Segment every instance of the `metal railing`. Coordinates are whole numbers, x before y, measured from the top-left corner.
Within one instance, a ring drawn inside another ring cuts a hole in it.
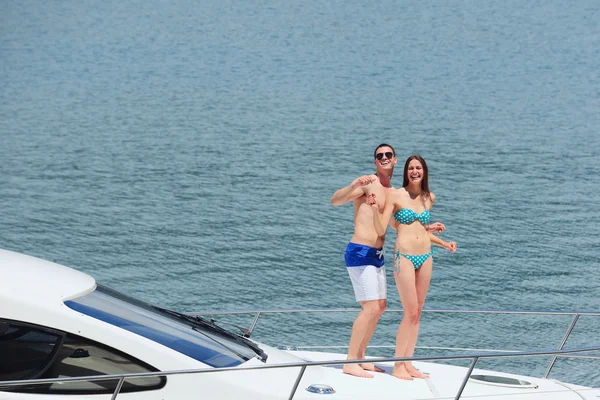
[[[571,323],[564,334],[557,350],[562,350],[573,330],[577,322],[581,316],[600,316],[600,313],[592,312],[574,312],[552,311],[534,311],[512,310],[474,310],[452,309],[423,309],[421,313],[451,313],[474,314],[492,314],[533,315],[572,316]],[[213,316],[222,315],[233,315],[254,314],[255,316],[248,330],[248,338],[254,331],[262,314],[301,313],[307,313],[352,312],[356,313],[357,309],[293,309],[291,310],[266,310],[244,311],[230,311],[195,313],[188,313],[188,315],[195,316],[202,316],[209,315]],[[553,356],[550,362],[543,377],[547,379],[557,359],[557,356]],[[403,309],[387,309],[386,312],[393,312],[402,313]],[[440,349],[451,350],[454,348],[441,348]],[[493,350],[501,352],[507,350]]]
[[[472,361],[455,396],[455,400],[459,400],[476,365],[482,359],[540,356],[551,355],[552,359],[543,377],[547,379],[558,357],[600,359],[600,356],[587,356],[578,354],[593,351],[600,351],[600,346],[569,349],[563,349],[577,322],[581,316],[600,316],[600,313],[586,312],[532,311],[463,310],[452,310],[430,309],[421,311],[425,313],[471,313],[494,314],[568,315],[573,317],[569,326],[563,336],[557,350],[531,351],[520,351],[496,350],[492,353],[480,353],[459,355],[397,357],[369,358],[369,362],[376,363],[410,361],[439,361],[472,359]],[[213,373],[225,373],[231,371],[242,371],[287,368],[301,368],[290,391],[288,399],[293,399],[307,367],[353,364],[364,362],[364,360],[329,360],[327,361],[309,361],[248,367],[209,368],[152,372],[104,375],[82,377],[5,381],[0,381],[0,391],[15,386],[25,386],[59,383],[105,381],[114,379],[118,381],[111,398],[116,400],[126,380],[155,377],[164,377],[173,375]],[[355,309],[304,309],[300,310],[269,310],[247,311],[232,311],[197,313],[188,313],[188,315],[219,315],[254,314],[255,316],[248,331],[250,335],[255,329],[261,315],[265,314],[331,312],[359,312]],[[402,310],[391,309],[386,312],[402,312]]]
[[[365,360],[332,360],[330,361],[309,361],[248,367],[235,367],[200,369],[176,370],[155,372],[120,374],[102,375],[85,377],[40,379],[21,381],[6,381],[0,382],[0,390],[14,386],[50,384],[55,383],[83,382],[104,381],[114,379],[119,379],[111,398],[116,399],[125,381],[138,378],[161,377],[172,375],[212,373],[223,373],[233,371],[244,371],[301,367],[290,393],[288,399],[293,399],[305,371],[307,367],[340,365],[360,363]],[[472,362],[455,396],[455,400],[459,400],[470,377],[477,363],[481,359],[548,355],[563,356],[575,353],[594,351],[599,351],[600,347],[586,348],[506,353],[458,355],[426,357],[425,356],[403,357],[369,358],[369,361],[375,363],[409,361],[434,361],[449,360],[472,359]]]

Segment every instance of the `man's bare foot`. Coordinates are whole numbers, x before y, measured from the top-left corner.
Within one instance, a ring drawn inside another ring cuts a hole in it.
[[[403,362],[399,364],[396,364],[393,371],[391,375],[392,375],[400,379],[407,380],[413,380],[413,378],[408,372]]]
[[[429,376],[424,374],[417,369],[410,363],[405,363],[405,367],[407,372],[409,373],[411,377],[425,379],[429,378]]]
[[[362,363],[360,364],[359,364],[364,370],[376,372],[385,372],[385,370],[371,363]]]
[[[347,374],[363,378],[374,378],[372,377],[374,376],[367,372],[363,369],[357,364],[345,364],[343,368],[343,372]]]

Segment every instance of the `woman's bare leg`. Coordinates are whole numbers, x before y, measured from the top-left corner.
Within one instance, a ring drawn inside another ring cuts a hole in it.
[[[405,357],[411,343],[415,341],[418,331],[419,310],[414,267],[411,261],[403,257],[399,257],[395,262],[394,276],[403,309],[403,316],[396,335],[396,346],[395,357]],[[401,379],[409,380],[413,379],[407,370],[404,362],[397,362],[394,366],[393,375]]]
[[[406,351],[405,356],[412,357],[416,346],[420,324],[420,319],[421,311],[424,305],[430,284],[432,272],[432,259],[430,256],[417,271],[415,271],[416,290],[418,305],[418,311],[419,319],[417,322],[416,334],[408,344]],[[426,378],[427,376],[416,370],[410,362],[406,362],[405,365],[408,372],[412,377],[421,378]]]

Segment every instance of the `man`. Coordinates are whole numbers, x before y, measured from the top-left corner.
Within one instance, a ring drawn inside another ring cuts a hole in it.
[[[348,351],[347,359],[352,360],[365,359],[367,346],[374,332],[379,319],[386,307],[387,289],[383,252],[385,236],[378,236],[373,223],[373,211],[378,210],[380,216],[383,210],[387,193],[392,188],[391,180],[397,160],[393,147],[384,143],[376,147],[374,154],[375,174],[359,176],[349,185],[336,191],[330,199],[331,205],[338,206],[354,201],[354,232],[345,252],[346,266],[354,289],[356,300],[361,304],[361,310],[353,324]],[[383,372],[382,369],[370,363],[344,364],[343,372],[357,377],[374,378],[368,371]],[[444,225],[437,223],[430,226],[430,230],[440,231]]]

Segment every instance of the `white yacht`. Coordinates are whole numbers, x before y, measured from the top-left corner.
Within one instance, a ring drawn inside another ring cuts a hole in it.
[[[342,373],[345,354],[280,348],[257,342],[248,337],[255,324],[243,336],[197,314],[185,314],[144,303],[97,283],[93,277],[73,269],[26,255],[0,249],[0,400],[85,399],[157,400],[178,399],[404,399],[557,400],[600,400],[600,389],[541,378],[476,369],[477,361],[495,354],[469,355],[471,368],[415,358],[414,365],[429,375],[429,379],[401,380],[390,375],[394,359],[372,359],[387,372],[375,374],[373,379],[356,378]],[[581,352],[581,349],[563,350],[543,354],[560,356]],[[600,348],[597,335],[593,335],[591,346],[586,351]],[[524,354],[501,353],[504,357]]]

